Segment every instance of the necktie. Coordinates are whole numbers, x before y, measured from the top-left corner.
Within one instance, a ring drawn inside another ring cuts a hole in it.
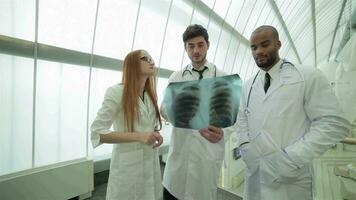
[[[270,78],[271,78],[269,74],[267,72],[265,75],[265,82],[264,87],[265,93],[266,93],[270,85]]]
[[[198,70],[194,68],[192,70],[199,73],[199,79],[200,81],[203,77],[203,72],[207,69],[208,69],[205,65],[204,68],[202,70]]]

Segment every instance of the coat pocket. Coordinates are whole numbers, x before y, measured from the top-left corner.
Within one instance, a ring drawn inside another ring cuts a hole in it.
[[[278,151],[279,149],[272,137],[271,137],[269,133],[262,131],[252,140],[252,145],[253,143],[256,149],[256,150],[261,157],[265,157],[266,156],[274,153]]]
[[[242,159],[246,165],[246,170],[247,176],[249,176],[258,171],[259,159],[260,155],[259,154],[256,150],[256,148],[253,143],[248,143],[239,147],[239,149],[241,156]]]
[[[272,154],[266,156],[262,158],[261,163],[261,181],[267,184],[269,184],[276,181],[278,182],[285,183],[293,183],[297,181],[301,176],[303,172],[303,170],[296,165],[289,157],[286,152],[280,150]]]

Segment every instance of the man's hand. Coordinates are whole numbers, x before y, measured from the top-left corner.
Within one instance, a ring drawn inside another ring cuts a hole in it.
[[[216,143],[220,141],[223,137],[224,134],[222,129],[211,125],[209,125],[208,128],[200,129],[199,131],[201,135],[202,136],[206,139],[212,143]]]

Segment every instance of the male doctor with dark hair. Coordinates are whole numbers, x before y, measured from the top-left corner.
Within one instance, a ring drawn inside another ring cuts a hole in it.
[[[208,127],[200,130],[189,129],[185,129],[173,127],[167,161],[164,172],[163,183],[164,189],[163,200],[216,200],[217,196],[217,189],[219,177],[225,150],[225,141],[227,140],[232,129],[228,128],[224,129],[209,125]],[[207,61],[206,57],[209,46],[209,37],[206,29],[200,25],[195,24],[187,27],[183,35],[184,47],[191,61],[183,70],[177,71],[170,75],[169,82],[176,82],[196,80],[213,77],[224,76],[225,73],[216,68],[214,64]],[[161,107],[161,114],[168,121],[164,102]],[[194,105],[189,104],[192,108],[193,109]]]

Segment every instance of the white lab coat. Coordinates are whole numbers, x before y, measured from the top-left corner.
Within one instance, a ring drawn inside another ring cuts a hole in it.
[[[121,200],[125,199],[130,200],[156,200],[162,198],[161,175],[157,148],[153,149],[151,146],[137,142],[127,143],[114,144],[112,154],[106,200]],[[123,85],[115,85],[107,89],[103,103],[91,127],[91,139],[94,147],[99,146],[100,135],[112,132],[109,128],[113,125],[114,132],[128,132],[124,127],[124,120],[123,111],[121,107],[121,102],[123,91]],[[139,122],[135,122],[135,132],[153,132],[156,120],[154,107],[148,95],[145,93],[144,102],[139,98]]]
[[[302,66],[294,67],[287,63],[281,68],[281,61],[275,65],[278,70],[277,76],[272,82],[266,94],[263,89],[262,77],[264,72],[260,71],[259,75],[252,87],[249,104],[247,109],[247,97],[252,83],[252,79],[245,84],[241,100],[238,119],[240,143],[251,142],[241,146],[242,158],[246,164],[245,189],[244,200],[273,200],[277,199],[290,200],[312,199],[312,186],[311,163],[312,159],[319,156],[337,142],[344,138],[349,132],[350,124],[345,117],[333,92],[326,79],[320,71]]]
[[[224,129],[224,138],[217,143],[213,144],[201,136],[198,130],[177,128],[173,128],[170,142],[169,151],[163,177],[163,185],[171,194],[180,200],[216,200],[217,187],[220,171],[223,159],[224,159],[225,143],[229,137],[231,128]],[[177,82],[193,80],[198,80],[199,76],[196,72],[192,71],[192,66],[188,65],[182,77],[182,75],[184,70],[175,72],[170,77],[169,82]],[[203,78],[210,78],[215,76],[221,76],[225,75],[223,72],[215,68],[214,64],[206,62],[205,66],[209,69],[203,73]],[[168,120],[166,113],[165,105],[161,104],[161,113],[164,118]]]

